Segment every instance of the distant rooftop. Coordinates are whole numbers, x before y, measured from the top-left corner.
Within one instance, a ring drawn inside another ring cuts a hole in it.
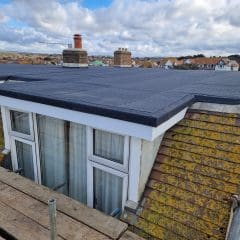
[[[162,123],[187,106],[195,102],[207,102],[225,104],[240,104],[240,72],[195,71],[173,70],[149,69],[130,68],[126,69],[118,68],[94,68],[81,69],[63,68],[59,66],[31,65],[0,64],[0,80],[16,80],[12,82],[8,81],[0,85],[0,95],[51,105],[73,110],[100,115],[155,127]],[[27,81],[19,83],[15,81]]]

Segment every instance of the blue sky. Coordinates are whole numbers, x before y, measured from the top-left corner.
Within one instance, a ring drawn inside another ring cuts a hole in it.
[[[113,51],[119,47],[129,48],[135,56],[177,56],[202,53],[208,56],[217,55],[240,54],[240,0],[234,0],[156,0],[10,0],[0,0],[0,51],[20,51],[54,53],[61,53],[67,43],[71,43],[73,34],[78,33],[83,34],[83,45],[89,54],[104,55],[112,55]],[[64,43],[53,47],[50,42]]]
[[[88,8],[93,9],[104,7],[108,7],[112,2],[111,0],[85,0],[83,1],[82,2],[83,6]]]
[[[104,7],[108,7],[112,2],[112,0],[80,0],[76,1],[78,2],[83,5],[83,6],[88,8],[93,9]],[[0,0],[0,6],[6,4],[7,4],[11,2],[11,0]],[[61,0],[60,2],[62,3],[73,2],[73,0]]]
[[[108,7],[112,2],[112,0],[78,0],[77,2],[87,8],[91,9],[95,9],[103,7]],[[62,3],[73,2],[75,1],[73,0],[61,0],[60,2]]]

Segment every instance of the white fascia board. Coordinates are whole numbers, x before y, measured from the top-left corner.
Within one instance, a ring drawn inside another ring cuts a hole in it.
[[[145,139],[151,139],[152,127],[125,121],[111,118],[97,115],[80,112],[44,104],[23,100],[2,96],[0,96],[0,105],[10,108],[18,109],[23,111],[35,113],[44,115],[60,119],[74,122],[89,126],[95,128],[104,130],[119,134],[137,137]]]
[[[161,124],[157,127],[152,129],[152,140],[153,140],[164,133],[165,132],[173,126],[183,119],[185,115],[188,108],[189,107],[186,107],[178,113],[166,121]]]
[[[122,135],[126,135],[135,137],[150,141],[154,140],[157,137],[163,133],[183,118],[186,112],[187,108],[186,108],[165,122],[161,124],[157,127],[146,126],[146,125],[120,120],[102,116],[71,110],[53,106],[29,101],[12,98],[4,96],[0,96],[0,105],[10,108],[18,109],[23,111],[35,113],[44,115],[60,119],[74,122],[89,126],[93,128],[99,129],[115,133]]]

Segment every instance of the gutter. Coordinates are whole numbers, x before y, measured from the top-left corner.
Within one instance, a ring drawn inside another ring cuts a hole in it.
[[[240,196],[238,195],[233,195],[230,201],[232,201],[231,211],[230,213],[229,222],[226,235],[225,240],[240,240]]]

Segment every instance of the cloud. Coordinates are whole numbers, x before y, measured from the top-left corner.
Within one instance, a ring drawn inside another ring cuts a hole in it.
[[[79,32],[83,34],[84,40],[84,47],[88,50],[89,54],[112,54],[115,49],[119,47],[127,47],[132,51],[135,56],[160,56],[181,55],[203,53],[206,55],[240,53],[240,2],[237,0],[213,0],[209,1],[203,0],[118,0],[113,1],[110,6],[97,9],[91,9],[84,8],[80,1],[68,1],[46,0],[37,1],[31,0],[16,0],[0,8],[0,27],[3,29],[0,33],[0,47],[5,45],[9,51],[11,47],[32,51],[36,46],[39,51],[61,52],[65,45],[54,45],[54,49],[51,45],[42,45],[38,42],[59,42],[66,43],[70,41],[73,33]],[[16,26],[10,29],[8,20],[14,20],[25,24],[25,26]]]

